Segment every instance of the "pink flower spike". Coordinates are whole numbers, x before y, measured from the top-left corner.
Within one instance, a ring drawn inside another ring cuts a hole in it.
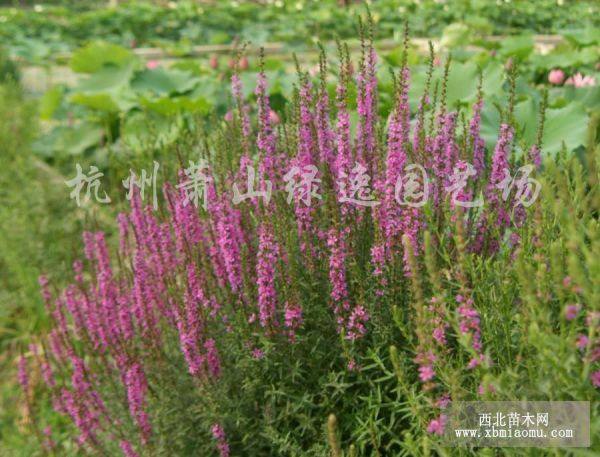
[[[138,455],[134,450],[132,446],[128,441],[122,440],[120,443],[120,447],[125,457],[138,457]]]
[[[422,382],[426,382],[432,380],[435,375],[435,373],[431,365],[427,365],[419,367],[419,377]]]
[[[210,373],[213,378],[218,378],[221,372],[221,368],[219,355],[216,346],[214,339],[209,339],[204,343],[204,347],[206,351],[206,359],[208,367]]]
[[[451,400],[450,394],[446,393],[441,396],[436,402],[436,407],[440,408],[441,409],[445,409],[449,404]]]
[[[576,341],[576,345],[578,349],[583,350],[587,347],[589,342],[589,338],[585,335],[583,334],[579,334]]]
[[[288,330],[288,335],[290,342],[296,342],[296,332],[302,324],[303,320],[302,312],[302,308],[299,306],[293,306],[286,302],[285,307],[285,311],[284,315],[285,319],[285,326]]]
[[[481,361],[481,357],[475,357],[470,360],[468,365],[467,367],[468,369],[472,369],[480,365]]]
[[[600,388],[600,370],[598,370],[593,373],[590,376],[592,384],[597,388]]]
[[[230,453],[228,444],[226,438],[225,432],[220,424],[214,424],[211,429],[211,434],[212,432],[213,437],[217,442],[217,447],[219,451],[220,457],[229,457]]]
[[[355,360],[354,359],[350,359],[348,362],[347,367],[348,371],[356,371],[358,370],[358,366]]]
[[[483,383],[481,383],[478,388],[478,391],[479,395],[483,395],[487,392],[488,393],[494,393],[496,392],[495,388],[492,384],[488,384],[487,386]]]
[[[568,321],[572,321],[573,320],[577,317],[579,313],[580,307],[578,304],[570,304],[572,305],[567,305],[565,309],[565,317]]]
[[[259,229],[259,243],[257,257],[256,273],[258,289],[258,299],[259,319],[262,327],[277,326],[276,313],[277,304],[276,279],[276,269],[278,258],[279,247],[274,237],[273,230],[269,224],[263,224]]]
[[[24,356],[21,355],[18,361],[18,381],[22,388],[25,393],[27,393],[29,382],[29,378],[27,368],[27,362]]]
[[[152,434],[152,430],[148,415],[145,409],[146,397],[148,390],[148,386],[146,377],[142,367],[139,363],[134,363],[124,374],[124,384],[125,384],[130,415],[139,428],[142,438],[143,443],[147,442]]]

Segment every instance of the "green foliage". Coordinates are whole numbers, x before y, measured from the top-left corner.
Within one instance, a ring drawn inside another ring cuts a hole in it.
[[[73,60],[79,62],[77,67],[91,71],[72,88],[54,87],[41,99],[42,118],[58,121],[55,129],[39,139],[36,148],[44,157],[58,157],[96,151],[120,140],[122,132],[129,132],[125,144],[140,143],[129,135],[133,128],[139,133],[144,115],[165,138],[172,137],[172,132],[181,130],[192,117],[225,115],[230,99],[228,83],[232,70],[214,70],[206,65],[189,60],[180,61],[169,67],[145,68],[134,57],[123,60],[118,56],[130,55],[126,49],[100,42],[90,44],[76,53]],[[515,113],[524,130],[524,138],[529,144],[533,141],[536,129],[534,113],[538,111],[540,102],[537,87],[541,70],[544,84],[548,71],[559,67],[548,65],[547,60],[562,59],[563,55],[587,55],[582,64],[570,67],[568,59],[560,67],[572,72],[579,71],[600,77],[593,65],[597,44],[593,34],[585,43],[585,47],[575,48],[570,39],[547,55],[533,54],[531,36],[515,36],[499,43],[489,42],[496,50],[461,51],[460,47],[453,50],[447,88],[447,101],[452,108],[468,109],[477,98],[479,74],[483,80],[482,91],[486,98],[483,127],[488,147],[495,142],[501,116],[495,106],[505,97],[504,66],[508,58],[516,60],[520,77],[516,88],[517,102]],[[600,100],[600,87],[557,86],[550,89],[548,122],[551,127],[545,131],[544,140],[548,154],[555,154],[561,149],[563,139],[569,152],[581,147],[589,114]],[[271,60],[267,62],[267,75],[271,81],[270,94],[273,108],[280,111],[292,100],[295,69],[288,63]],[[401,52],[398,47],[383,55],[385,64],[378,69],[379,89],[383,99],[379,106],[381,116],[388,116],[393,100],[393,87],[389,74],[389,67],[397,69],[401,62]],[[416,111],[426,79],[426,57],[411,51],[409,62],[414,74],[409,97],[412,110]],[[241,73],[243,96],[252,99],[257,74],[251,69]],[[434,68],[432,85],[440,85],[444,70],[440,65]],[[104,63],[100,55],[105,46],[110,46],[114,57]],[[72,126],[73,117],[83,121],[81,126]],[[329,81],[330,94],[334,91],[335,81]]]
[[[100,41],[98,42],[93,42],[76,51],[71,57],[70,66],[73,71],[81,73],[95,73],[107,64],[112,64],[116,66],[126,66],[133,58],[132,52],[120,46]]]
[[[184,1],[170,3],[141,1],[120,2],[117,9],[106,7],[106,2],[98,2],[91,8],[71,3],[57,6],[45,5],[41,8],[25,10],[10,8],[0,8],[0,36],[10,49],[11,53],[27,60],[41,63],[48,58],[54,58],[56,53],[79,47],[88,41],[102,39],[125,47],[150,46],[162,46],[176,48],[184,52],[194,45],[231,43],[236,40],[256,42],[284,42],[293,45],[312,43],[316,36],[323,40],[355,38],[356,16],[365,12],[360,2],[348,2],[348,6],[341,6],[337,0],[287,0],[279,2],[212,2],[208,3]],[[574,29],[572,38],[580,43],[588,41],[594,32],[580,32],[586,27],[598,30],[598,4],[592,1],[566,1],[562,4],[552,0],[497,2],[485,0],[463,0],[448,2],[429,0],[379,0],[370,6],[379,37],[402,36],[399,25],[409,15],[415,36],[441,35],[444,29],[448,38],[452,33],[453,40],[492,34],[511,34],[525,30],[537,33],[555,33],[565,29]]]
[[[5,50],[0,47],[0,85],[9,82],[18,82],[20,75],[17,67],[15,63],[10,60]]]
[[[31,152],[30,143],[37,132],[35,103],[25,100],[18,86],[13,83],[0,86],[0,149],[2,157],[2,169],[0,173],[0,370],[3,374],[0,380],[0,455],[24,456],[34,456],[39,445],[34,437],[25,432],[28,420],[14,387],[14,372],[16,357],[30,335],[41,333],[48,324],[40,297],[37,277],[43,272],[52,271],[57,278],[69,271],[73,252],[80,247],[79,234],[83,226],[84,215],[74,211],[64,187],[63,176],[55,169],[48,166]]]

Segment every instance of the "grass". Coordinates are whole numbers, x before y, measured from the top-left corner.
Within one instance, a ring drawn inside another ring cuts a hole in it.
[[[19,406],[21,393],[15,388],[15,370],[16,356],[25,346],[30,336],[41,331],[48,324],[39,293],[37,278],[42,272],[49,272],[52,277],[59,278],[66,272],[79,245],[79,234],[83,225],[83,215],[75,210],[69,199],[63,177],[32,154],[30,144],[38,130],[36,102],[25,99],[18,85],[10,82],[0,86],[0,154],[2,166],[0,173],[0,372],[4,373],[0,378],[0,455],[29,456],[34,455],[35,441],[29,434],[23,433],[23,411]]]

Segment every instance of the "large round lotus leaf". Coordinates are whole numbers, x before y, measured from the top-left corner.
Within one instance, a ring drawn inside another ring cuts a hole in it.
[[[127,49],[111,43],[101,42],[93,42],[76,51],[71,58],[70,66],[73,71],[81,73],[93,73],[97,71],[106,64],[113,64],[119,66],[124,65],[134,60],[134,55]]]
[[[200,83],[200,79],[192,74],[191,72],[179,70],[171,70],[162,68],[158,68],[153,70],[145,70],[137,74],[132,81],[132,86],[135,90],[142,91],[148,91],[158,95],[181,94],[190,91]]]

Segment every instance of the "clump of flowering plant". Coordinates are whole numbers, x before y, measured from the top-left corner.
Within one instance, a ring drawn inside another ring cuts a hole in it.
[[[27,369],[40,371],[55,412],[69,421],[72,438],[80,451],[108,455],[252,455],[267,454],[322,455],[326,445],[321,428],[323,419],[333,410],[340,419],[342,438],[365,452],[419,454],[444,431],[449,400],[526,394],[509,387],[541,349],[544,338],[551,338],[555,321],[565,321],[562,299],[587,304],[568,312],[563,331],[572,336],[584,330],[586,341],[568,348],[560,346],[565,359],[576,353],[565,370],[587,373],[586,390],[598,385],[598,324],[591,286],[596,279],[559,242],[563,227],[554,226],[552,212],[566,218],[560,208],[535,203],[542,185],[532,177],[541,165],[541,141],[531,146],[535,164],[514,155],[519,130],[513,118],[514,73],[508,78],[511,91],[496,144],[488,150],[481,136],[482,90],[469,116],[446,105],[446,86],[449,63],[440,85],[432,85],[433,52],[427,82],[417,112],[411,112],[408,100],[410,81],[406,38],[402,66],[395,74],[394,107],[386,120],[378,109],[377,57],[368,26],[362,29],[363,52],[354,74],[348,51],[341,45],[334,102],[329,99],[330,76],[323,56],[317,81],[300,71],[294,103],[274,123],[265,72],[259,73],[254,107],[242,98],[239,77],[232,77],[235,106],[217,134],[199,144],[189,166],[163,188],[165,212],[146,207],[139,192],[133,192],[130,210],[118,216],[119,235],[112,250],[104,232],[84,233],[84,259],[74,265],[74,281],[61,292],[52,293],[47,277],[39,278],[45,303],[54,324],[31,363],[19,362],[19,381],[25,390],[31,389]],[[600,238],[597,227],[584,208],[573,216],[588,224],[589,237],[570,242],[585,255]],[[550,281],[549,263],[558,269],[567,269],[580,288],[565,290]],[[400,444],[393,429],[400,425],[408,431]],[[564,224],[576,232],[577,219]],[[546,192],[554,192],[554,181],[548,180]],[[67,445],[50,436],[54,447]],[[356,112],[349,98],[356,91]],[[419,411],[410,423],[408,411]],[[426,438],[415,441],[414,432]]]

